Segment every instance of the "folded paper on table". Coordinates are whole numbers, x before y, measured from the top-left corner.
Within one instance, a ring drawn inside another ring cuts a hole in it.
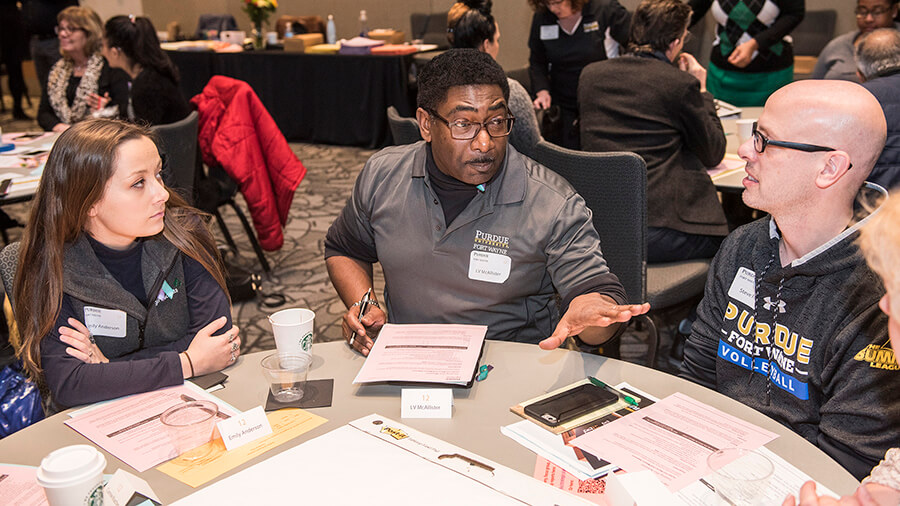
[[[695,481],[707,473],[706,458],[718,449],[730,447],[754,450],[776,438],[776,434],[714,408],[680,393],[675,393],[641,410],[634,416],[627,416],[602,426],[575,439],[572,444],[594,455],[599,455],[628,472],[651,470],[670,491],[674,492]]]
[[[608,476],[597,478],[582,480],[567,472],[562,468],[547,460],[542,457],[538,456],[535,465],[534,478],[559,489],[594,503],[609,506],[606,497],[606,492]]]
[[[431,324],[385,324],[361,369],[354,380],[353,384],[383,382],[434,383],[458,385],[472,385],[488,326],[478,325]]]
[[[272,430],[272,434],[230,451],[226,451],[223,440],[218,438],[210,442],[211,451],[206,457],[192,461],[176,458],[157,467],[158,470],[190,486],[195,488],[274,448],[311,430],[326,422],[326,419],[300,409],[283,409],[278,411],[267,413],[267,417]],[[248,503],[261,504],[258,502],[252,501]]]
[[[445,442],[378,415],[369,415],[265,460],[236,474],[202,489],[176,503],[182,505],[227,503],[280,504],[296,501],[298,490],[302,490],[303,502],[313,504],[333,503],[337,492],[343,504],[395,504],[400,497],[408,498],[409,502],[434,505],[457,505],[463,503],[499,505],[544,504],[592,504],[586,501]],[[349,474],[353,468],[367,471]]]
[[[64,423],[69,426],[105,450],[140,472],[177,456],[177,452],[159,418],[163,411],[174,405],[190,400],[208,400],[216,403],[222,416],[234,416],[238,411],[220,399],[207,393],[192,383],[180,385],[103,402],[84,410]]]

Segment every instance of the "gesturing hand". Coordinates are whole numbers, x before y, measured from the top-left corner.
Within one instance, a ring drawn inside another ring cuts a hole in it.
[[[533,101],[533,105],[535,109],[546,109],[550,107],[552,101],[550,93],[546,90],[542,90],[537,92],[535,100]]]
[[[66,353],[86,363],[105,363],[109,362],[94,341],[90,332],[84,324],[74,318],[68,318],[67,322],[72,328],[64,326],[59,328],[60,340],[70,346],[66,349]]]
[[[576,296],[570,304],[568,309],[562,317],[553,334],[538,344],[542,349],[551,350],[559,347],[567,337],[577,335],[589,327],[606,327],[621,322],[626,322],[634,316],[646,313],[650,308],[649,303],[633,305],[617,305],[610,297],[594,293]]]

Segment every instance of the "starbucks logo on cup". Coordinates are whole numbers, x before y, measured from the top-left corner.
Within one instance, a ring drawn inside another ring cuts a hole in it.
[[[93,490],[89,496],[86,501],[86,506],[103,506],[103,485],[102,483]]]
[[[300,343],[302,350],[307,352],[310,351],[313,338],[313,332],[308,332],[301,338]]]

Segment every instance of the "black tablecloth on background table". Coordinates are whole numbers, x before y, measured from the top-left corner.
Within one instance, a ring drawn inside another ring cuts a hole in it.
[[[223,75],[244,81],[250,84],[272,116],[287,140],[332,144],[377,147],[389,144],[391,139],[386,113],[387,106],[394,105],[403,116],[413,116],[414,97],[410,97],[408,72],[412,61],[412,56],[362,56],[291,53],[280,51],[260,51],[239,53],[185,52],[169,51],[168,54],[181,73],[181,88],[188,99],[200,93],[212,75]]]

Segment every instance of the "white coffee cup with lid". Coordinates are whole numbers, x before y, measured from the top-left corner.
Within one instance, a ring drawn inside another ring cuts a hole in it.
[[[58,449],[52,452],[43,459],[37,473],[37,483],[43,487],[50,506],[98,506],[103,504],[103,471],[106,466],[106,460],[102,453],[91,445],[74,445]]]

